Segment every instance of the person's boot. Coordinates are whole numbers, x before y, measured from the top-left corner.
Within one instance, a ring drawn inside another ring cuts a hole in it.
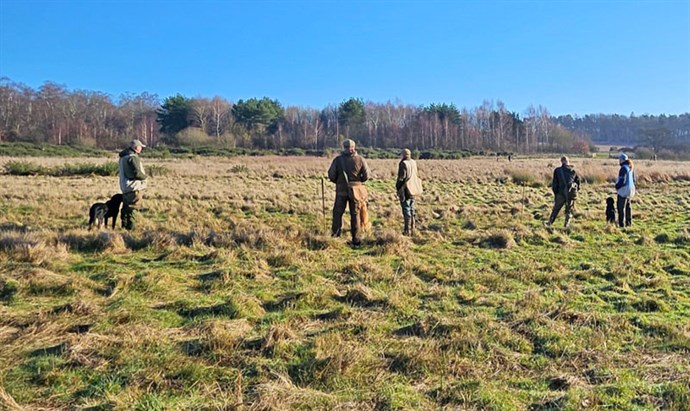
[[[416,216],[413,214],[410,218],[410,236],[414,236],[415,232],[416,224]]]
[[[404,216],[404,225],[403,236],[409,236],[410,234],[410,217],[406,216]]]
[[[129,231],[133,230],[135,225],[134,222],[134,210],[132,209],[126,209],[128,210],[123,209],[121,213],[121,218],[122,228],[123,228]]]
[[[361,245],[361,241],[360,234],[361,230],[358,226],[353,224],[351,228],[351,235],[352,239],[351,244],[354,246],[359,246]]]

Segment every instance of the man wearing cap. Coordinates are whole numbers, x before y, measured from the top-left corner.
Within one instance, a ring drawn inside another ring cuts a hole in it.
[[[333,161],[328,170],[328,177],[330,181],[336,184],[336,193],[335,202],[333,207],[332,236],[336,237],[340,236],[342,227],[342,216],[347,205],[349,209],[351,218],[351,227],[352,245],[358,245],[362,242],[360,238],[361,222],[361,209],[366,206],[367,190],[363,183],[369,179],[369,170],[366,162],[363,157],[359,156],[356,151],[356,145],[354,141],[347,139],[343,141],[343,151]]]
[[[422,191],[421,181],[418,176],[416,160],[411,159],[411,152],[408,148],[401,151],[401,159],[398,169],[398,176],[396,182],[396,191],[401,205],[404,221],[403,236],[414,235],[415,223],[415,197],[421,195]]]
[[[134,229],[135,210],[140,207],[142,196],[141,191],[146,189],[147,184],[146,180],[147,178],[139,155],[145,146],[140,140],[136,139],[131,141],[128,147],[119,153],[119,180],[120,186],[123,196],[123,204],[121,214],[122,227],[128,230]]]
[[[618,156],[620,168],[618,178],[615,187],[617,191],[617,201],[618,221],[619,227],[625,227],[630,226],[632,222],[631,205],[631,200],[634,196],[636,192],[634,172],[633,171],[633,161],[625,154],[623,153]]]
[[[555,168],[552,181],[552,190],[555,197],[553,209],[547,225],[551,227],[562,207],[565,205],[565,218],[564,227],[568,229],[569,223],[571,218],[575,200],[580,187],[580,179],[566,156],[561,157],[561,167]]]

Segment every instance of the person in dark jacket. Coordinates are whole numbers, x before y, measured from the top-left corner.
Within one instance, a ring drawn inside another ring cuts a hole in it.
[[[145,172],[139,156],[145,146],[140,140],[135,139],[131,141],[128,147],[119,153],[119,162],[118,167],[120,188],[123,195],[123,204],[121,212],[121,217],[122,227],[128,230],[134,229],[135,223],[135,210],[141,206],[142,190],[146,189],[147,185],[147,176]]]
[[[552,189],[555,198],[552,212],[547,225],[551,227],[562,207],[565,205],[565,216],[564,227],[568,228],[572,214],[576,197],[580,187],[580,179],[566,156],[562,156],[561,161],[562,165],[554,170],[552,182]]]
[[[632,222],[631,205],[631,200],[635,195],[636,191],[632,160],[624,153],[619,156],[619,162],[620,168],[617,181],[615,185],[617,192],[617,201],[618,221],[619,227],[625,227],[630,226]]]
[[[401,153],[401,159],[398,169],[398,174],[396,182],[396,191],[401,205],[404,221],[403,235],[407,236],[414,235],[416,210],[415,212],[415,198],[422,193],[422,188],[421,181],[418,176],[417,165],[416,161],[411,158],[411,151],[405,148]]]
[[[343,143],[343,152],[332,161],[328,171],[328,177],[330,181],[336,184],[336,195],[333,210],[333,216],[331,232],[332,236],[337,237],[341,235],[342,225],[342,216],[347,205],[349,208],[351,219],[351,229],[352,245],[361,245],[360,233],[361,229],[361,211],[366,205],[367,192],[364,184],[369,178],[369,170],[365,159],[357,154],[355,142],[347,138]]]

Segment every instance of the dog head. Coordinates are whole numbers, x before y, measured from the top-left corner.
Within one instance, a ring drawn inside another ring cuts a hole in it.
[[[121,204],[123,200],[123,195],[118,193],[118,194],[113,195],[110,200],[111,203],[116,204]]]
[[[613,206],[614,202],[614,199],[612,197],[608,197],[606,200],[607,207],[608,206]]]

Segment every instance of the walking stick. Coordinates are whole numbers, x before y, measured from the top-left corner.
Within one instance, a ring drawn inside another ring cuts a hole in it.
[[[520,213],[520,221],[522,221],[524,208],[525,204],[525,184],[523,181],[522,186],[522,203]]]
[[[326,213],[325,208],[325,193],[324,195],[325,189],[325,184],[323,176],[321,179],[321,188],[322,206],[322,210],[324,225],[324,233],[328,232],[327,231]]]

